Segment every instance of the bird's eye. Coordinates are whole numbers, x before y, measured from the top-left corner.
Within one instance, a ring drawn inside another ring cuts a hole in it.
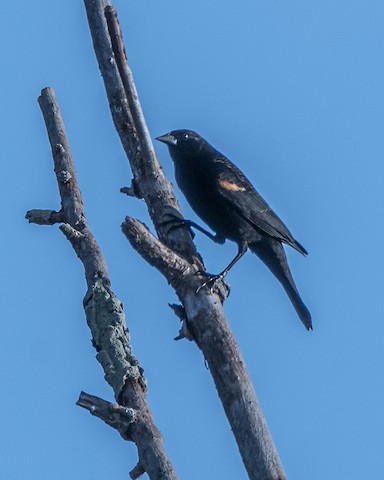
[[[184,134],[184,139],[187,140],[189,139],[189,135],[187,134],[188,133]]]

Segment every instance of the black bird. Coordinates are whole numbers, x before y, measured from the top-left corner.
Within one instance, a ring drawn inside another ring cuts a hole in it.
[[[204,285],[223,277],[245,253],[248,247],[263,261],[281,283],[288,295],[299,317],[307,329],[312,329],[311,315],[300,297],[290,271],[282,243],[288,244],[303,255],[307,255],[307,251],[293,236],[285,225],[258,193],[248,179],[231,161],[218,151],[196,132],[188,130],[175,130],[156,139],[168,145],[170,154],[174,163],[176,181],[192,208],[217,235],[212,235],[203,228],[191,221],[182,222],[201,231],[218,243],[224,243],[227,238],[238,244],[238,253],[225,269],[218,275],[211,277]]]

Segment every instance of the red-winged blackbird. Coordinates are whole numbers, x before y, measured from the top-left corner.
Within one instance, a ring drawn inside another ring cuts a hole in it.
[[[238,243],[238,253],[221,274],[212,277],[204,285],[219,278],[223,278],[233,266],[245,253],[248,247],[265,263],[281,283],[288,295],[298,315],[308,330],[312,328],[311,316],[299,295],[290,271],[282,243],[286,243],[304,255],[308,254],[304,247],[294,239],[290,231],[258,193],[248,179],[231,161],[209,144],[204,138],[191,130],[176,130],[156,138],[168,145],[170,154],[174,162],[176,181],[192,208],[217,235],[213,235],[191,221],[184,222],[200,230],[218,243],[224,243],[226,238]]]

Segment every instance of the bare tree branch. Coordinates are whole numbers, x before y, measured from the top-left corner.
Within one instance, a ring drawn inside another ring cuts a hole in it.
[[[82,392],[81,392],[76,404],[86,409],[93,415],[99,418],[119,432],[123,439],[130,440],[130,427],[136,420],[137,413],[134,409],[121,406],[117,404],[113,404],[98,397]]]
[[[133,191],[145,199],[149,212],[159,236],[159,241],[139,222],[127,217],[122,227],[125,234],[136,250],[162,273],[173,286],[185,309],[187,326],[197,344],[202,351],[210,369],[250,479],[255,480],[282,480],[286,478],[239,349],[224,315],[222,302],[226,295],[225,287],[217,287],[212,293],[207,287],[195,294],[201,283],[201,277],[195,273],[201,270],[200,256],[196,253],[187,229],[175,229],[170,233],[163,228],[165,214],[172,212],[181,217],[180,210],[171,187],[157,159],[150,141],[127,60],[119,26],[114,12],[108,0],[84,0],[96,54],[108,97],[114,122],[130,162],[134,176]]]
[[[174,287],[179,283],[181,276],[191,275],[197,273],[197,267],[189,262],[184,258],[178,255],[150,233],[146,226],[138,220],[128,217],[127,216],[122,226],[123,232],[127,237],[133,246],[146,260],[150,264],[158,269]]]
[[[47,210],[35,209],[36,210],[31,210],[26,213],[26,219],[31,223],[42,225],[53,225],[56,223],[61,223],[65,220],[64,215],[62,211]]]
[[[105,6],[105,15],[110,36],[112,48],[115,55],[116,62],[124,89],[127,94],[127,99],[133,122],[136,128],[142,152],[143,157],[147,159],[149,164],[153,158],[154,160],[153,165],[157,170],[160,166],[157,161],[151,138],[145,120],[134,81],[132,72],[128,64],[121,30],[115,9],[111,6]]]
[[[119,49],[122,58],[112,50],[112,45],[104,12],[106,6],[106,12],[110,19],[110,25],[114,30],[114,43],[122,46],[122,40],[117,41],[118,27],[109,1],[103,0],[84,0],[94,46],[100,69],[104,82],[113,120],[124,149],[129,159],[133,174],[133,184],[131,189],[124,189],[125,193],[132,193],[146,201],[149,213],[160,239],[176,252],[181,253],[202,268],[202,262],[195,249],[189,231],[185,229],[176,229],[169,233],[169,228],[163,226],[166,215],[170,213],[181,216],[179,205],[173,191],[171,184],[165,175],[152,144],[144,118],[133,82],[132,76],[126,60],[124,52]],[[120,75],[121,70],[124,81]],[[128,92],[123,88],[127,86]]]
[[[146,382],[138,360],[132,355],[122,302],[114,295],[111,289],[105,260],[94,236],[88,227],[81,195],[62,117],[53,90],[47,87],[42,91],[39,102],[45,121],[52,150],[56,175],[61,199],[61,212],[35,210],[27,212],[26,216],[30,222],[47,223],[65,222],[60,227],[84,265],[86,279],[88,289],[83,302],[87,320],[92,334],[93,344],[97,351],[96,357],[103,367],[106,379],[114,390],[116,400],[122,405],[114,405],[99,398],[82,393],[77,403],[119,431],[123,438],[131,440],[138,446],[139,465],[132,470],[131,478],[138,478],[138,472],[147,472],[151,480],[176,480],[177,476],[165,451],[161,435],[154,422],[146,397]]]

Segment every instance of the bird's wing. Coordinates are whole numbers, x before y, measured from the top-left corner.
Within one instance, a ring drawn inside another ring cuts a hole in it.
[[[234,210],[249,223],[253,225],[267,234],[283,242],[288,244],[303,254],[307,254],[307,252],[293,237],[290,231],[265,201],[258,193],[250,182],[240,170],[226,158],[219,158],[215,160],[216,168],[216,186],[218,191],[227,202],[227,205]]]

